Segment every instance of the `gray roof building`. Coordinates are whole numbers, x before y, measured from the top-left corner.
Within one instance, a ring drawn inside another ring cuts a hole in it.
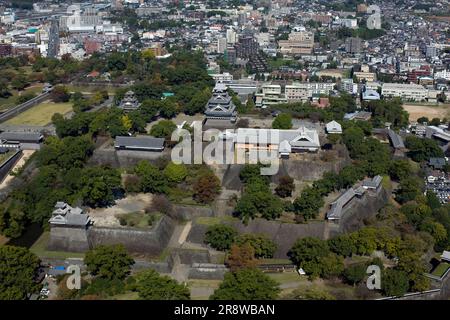
[[[362,185],[356,188],[350,188],[343,193],[333,202],[332,201],[330,209],[326,215],[328,220],[338,220],[342,218],[344,207],[351,201],[352,201],[355,196],[362,197],[366,192],[369,189],[377,190],[380,186],[382,181],[382,176],[378,175],[371,179],[369,178],[363,181]]]
[[[160,152],[164,150],[164,138],[157,138],[150,136],[139,136],[135,137],[125,136],[117,136],[115,140],[115,148],[118,149],[134,150],[151,151],[156,151]]]
[[[394,149],[404,149],[405,147],[402,137],[396,133],[396,132],[391,129],[388,129],[387,132],[391,143]]]
[[[343,213],[343,209],[345,205],[351,201],[356,194],[353,188],[350,188],[342,194],[331,204],[331,208],[330,209],[327,213],[327,219],[330,220],[337,220],[341,219]]]
[[[443,169],[446,163],[445,159],[443,158],[432,157],[431,159],[430,157],[428,164],[435,169]]]
[[[342,133],[342,126],[336,121],[334,120],[326,124],[326,129],[327,133],[331,133],[340,134]]]
[[[446,261],[450,262],[450,251],[443,251],[442,256],[441,254],[441,259]]]
[[[365,189],[377,189],[380,185],[382,181],[382,178],[379,174],[371,179],[369,178],[364,180],[362,184],[362,187]]]
[[[42,142],[44,136],[40,133],[18,132],[3,132],[1,133],[0,134],[0,141],[4,141],[6,143],[38,143]]]
[[[64,202],[57,202],[54,211],[52,212],[52,216],[49,220],[49,223],[53,226],[57,225],[66,226],[84,227],[88,226],[91,222],[90,218],[81,208],[77,207],[74,208]]]

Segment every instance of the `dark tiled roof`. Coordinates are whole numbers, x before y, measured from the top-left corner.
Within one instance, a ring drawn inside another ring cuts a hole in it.
[[[393,147],[396,149],[401,149],[405,148],[405,146],[402,137],[396,133],[396,132],[391,129],[388,129],[388,134]]]
[[[157,138],[149,136],[140,136],[136,137],[122,136],[117,136],[115,140],[115,147],[118,148],[140,149],[157,150],[164,150],[164,138]]]
[[[18,132],[2,132],[0,135],[0,140],[15,141],[35,141],[37,144],[43,138],[42,134],[38,133]]]

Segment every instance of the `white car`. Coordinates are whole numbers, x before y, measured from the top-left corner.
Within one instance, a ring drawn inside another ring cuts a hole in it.
[[[43,288],[42,290],[41,288],[40,294],[43,295],[48,296],[50,294],[50,290],[45,288]]]

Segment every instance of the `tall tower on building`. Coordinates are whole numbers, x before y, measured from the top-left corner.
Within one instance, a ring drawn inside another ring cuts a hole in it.
[[[60,43],[59,32],[59,21],[56,19],[52,19],[50,27],[49,36],[49,40],[47,54],[48,57],[55,58],[58,56]]]

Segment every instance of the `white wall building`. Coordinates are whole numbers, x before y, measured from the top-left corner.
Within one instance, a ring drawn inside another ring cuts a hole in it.
[[[422,86],[417,84],[412,84],[390,83],[384,83],[382,87],[382,96],[387,97],[399,97],[405,100],[422,101],[428,99],[428,90]]]

